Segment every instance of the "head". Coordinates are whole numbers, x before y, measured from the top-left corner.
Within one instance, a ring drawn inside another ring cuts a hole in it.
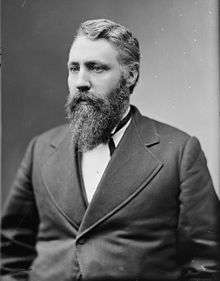
[[[107,141],[111,132],[120,120],[128,107],[130,95],[133,91],[139,76],[139,62],[140,58],[138,42],[126,28],[109,20],[90,20],[81,24],[70,50],[68,64],[69,73],[68,78],[69,91],[70,91],[66,107],[68,117],[70,120],[73,138],[79,149],[83,151],[91,149],[99,144]]]
[[[139,43],[136,37],[125,27],[119,24],[109,20],[105,19],[97,19],[95,20],[89,20],[81,24],[79,28],[76,36],[74,41],[81,37],[85,37],[91,40],[96,40],[103,39],[110,43],[115,49],[118,53],[117,58],[121,66],[123,71],[126,78],[133,81],[129,81],[130,85],[129,86],[130,94],[132,94],[134,88],[137,82],[139,77],[140,59],[140,52]],[[129,76],[136,77],[133,79]]]

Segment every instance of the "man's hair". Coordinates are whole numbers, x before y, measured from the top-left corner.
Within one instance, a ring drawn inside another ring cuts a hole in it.
[[[135,86],[137,82],[139,77],[140,59],[140,55],[139,42],[127,28],[119,24],[109,20],[105,19],[95,19],[93,20],[89,20],[82,23],[81,24],[77,32],[75,39],[81,36],[84,36],[91,40],[105,39],[109,42],[116,48],[119,53],[118,59],[120,64],[127,67],[131,69],[132,68],[137,70],[138,74],[137,78],[134,84],[130,86],[130,93],[132,93]]]

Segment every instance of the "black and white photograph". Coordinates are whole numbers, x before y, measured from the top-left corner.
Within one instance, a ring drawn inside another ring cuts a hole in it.
[[[1,222],[0,277],[2,281],[220,281],[220,230],[219,143],[220,139],[219,60],[219,2],[215,0],[61,0],[1,0],[1,7],[1,178]]]

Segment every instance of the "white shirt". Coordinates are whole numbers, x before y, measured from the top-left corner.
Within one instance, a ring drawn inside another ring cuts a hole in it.
[[[101,144],[99,145],[93,149],[82,154],[82,174],[83,180],[88,202],[90,203],[97,187],[106,168],[111,158],[110,156],[110,152],[108,144]],[[113,138],[116,148],[119,143],[123,135],[131,120],[131,118],[118,132],[113,135]],[[130,109],[129,107],[128,109],[123,117],[125,117],[128,113]]]

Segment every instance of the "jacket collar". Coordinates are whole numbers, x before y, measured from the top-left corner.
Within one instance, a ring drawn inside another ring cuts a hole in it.
[[[132,119],[134,124],[133,125],[136,129],[136,131],[140,138],[142,143],[144,144],[148,147],[159,143],[160,141],[160,137],[158,133],[155,125],[155,121],[147,117],[143,116],[140,112],[135,106],[131,105],[132,115],[133,115],[133,119]]]
[[[46,160],[42,166],[41,170],[43,182],[53,203],[60,213],[77,229],[78,229],[86,209],[86,203],[82,191],[80,184],[80,178],[77,160],[78,161],[76,152],[74,147],[72,144],[71,134],[68,125],[63,130],[53,137],[51,142],[49,148],[50,153]]]
[[[160,139],[153,121],[151,119],[142,116],[136,107],[132,106],[132,119],[107,166],[90,204],[87,209],[85,200],[80,185],[80,177],[77,165],[77,156],[71,141],[71,135],[67,127],[59,134],[52,139],[50,146],[53,152],[42,167],[42,173],[43,181],[56,207],[71,224],[77,229],[79,228],[77,239],[113,215],[128,204],[142,189],[147,187],[152,178],[161,168],[162,164],[148,148],[159,143]]]
[[[80,226],[77,239],[110,217],[126,206],[142,189],[146,187],[153,177],[162,167],[162,163],[149,151],[148,147],[159,143],[159,138],[152,120],[142,116],[138,110],[132,105],[132,119],[113,155],[104,173],[93,197],[92,200],[87,209]]]

